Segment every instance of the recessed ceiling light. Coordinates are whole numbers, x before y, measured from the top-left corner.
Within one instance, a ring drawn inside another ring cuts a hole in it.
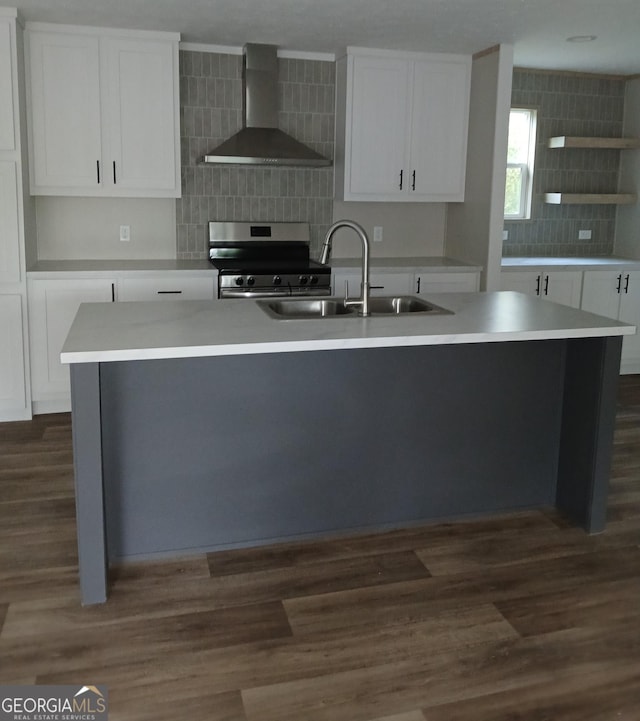
[[[591,42],[597,39],[597,35],[577,35],[566,38],[567,42],[580,43]]]

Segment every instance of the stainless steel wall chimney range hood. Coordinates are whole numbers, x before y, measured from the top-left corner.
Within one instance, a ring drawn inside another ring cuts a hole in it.
[[[203,157],[205,163],[218,164],[313,166],[329,166],[332,162],[285,133],[278,128],[277,53],[277,46],[258,44],[247,44],[245,48],[243,76],[244,92],[243,106],[244,118],[244,128]]]

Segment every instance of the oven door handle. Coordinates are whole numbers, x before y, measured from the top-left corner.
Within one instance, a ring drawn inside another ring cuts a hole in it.
[[[262,289],[253,291],[229,289],[220,289],[219,294],[220,299],[231,299],[235,298],[254,299],[274,297],[289,297],[312,296],[327,296],[331,294],[330,288],[314,288],[313,293],[308,290],[298,291],[295,289],[288,289],[280,288],[278,289]]]

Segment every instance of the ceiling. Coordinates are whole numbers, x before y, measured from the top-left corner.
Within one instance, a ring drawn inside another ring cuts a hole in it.
[[[629,75],[640,74],[640,0],[106,0],[0,0],[0,5],[18,8],[26,20],[127,28],[179,31],[185,42],[237,46],[250,42],[272,43],[289,50],[315,52],[341,53],[347,45],[418,51],[474,53],[501,43],[514,44],[515,66],[546,69]],[[593,42],[567,43],[566,37],[597,35]]]

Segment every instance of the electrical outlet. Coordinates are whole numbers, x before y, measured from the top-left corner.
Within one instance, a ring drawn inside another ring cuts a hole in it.
[[[374,226],[374,231],[373,238],[374,242],[382,242],[383,238],[383,227],[381,226]]]
[[[130,242],[130,225],[121,225],[119,232],[119,238],[121,242]]]
[[[581,240],[590,240],[592,236],[592,231],[590,230],[579,230],[578,235],[578,239]]]

